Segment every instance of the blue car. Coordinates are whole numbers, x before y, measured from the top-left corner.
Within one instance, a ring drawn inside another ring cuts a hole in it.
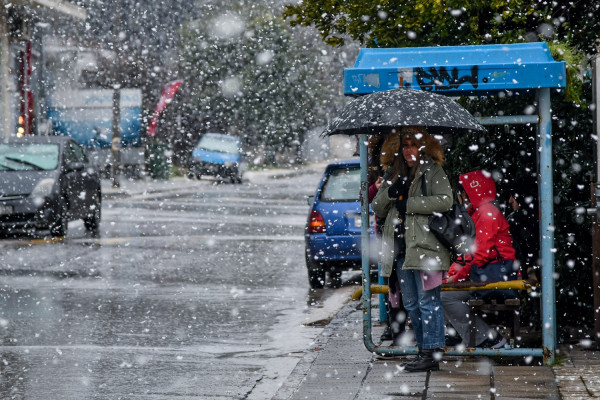
[[[360,189],[360,165],[358,160],[331,163],[327,166],[314,196],[308,198],[310,209],[307,224],[305,228],[305,256],[309,283],[312,288],[322,288],[325,283],[327,272],[333,287],[341,285],[341,274],[344,270],[361,269],[361,207],[359,199]],[[376,250],[373,225],[374,215],[370,211],[370,229],[371,235],[370,262],[372,266],[377,264],[378,255]]]
[[[190,159],[188,175],[191,178],[195,177],[200,180],[203,175],[209,175],[214,176],[221,180],[229,179],[233,183],[241,183],[243,174],[246,168],[246,163],[243,158],[241,138],[218,133],[207,133],[202,136],[194,149]]]

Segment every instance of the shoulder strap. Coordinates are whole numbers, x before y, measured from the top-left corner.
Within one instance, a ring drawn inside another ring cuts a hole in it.
[[[423,173],[421,177],[422,189],[422,194],[425,198],[427,196],[426,185],[425,173]]]

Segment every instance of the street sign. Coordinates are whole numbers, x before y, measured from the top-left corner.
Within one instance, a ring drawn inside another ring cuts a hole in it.
[[[117,137],[114,137],[111,142],[111,150],[114,151],[120,151],[122,147],[122,143],[121,138]]]

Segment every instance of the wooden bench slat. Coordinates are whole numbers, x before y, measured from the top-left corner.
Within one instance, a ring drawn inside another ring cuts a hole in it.
[[[504,304],[510,306],[520,306],[521,302],[519,298],[512,298],[510,299],[505,299]]]

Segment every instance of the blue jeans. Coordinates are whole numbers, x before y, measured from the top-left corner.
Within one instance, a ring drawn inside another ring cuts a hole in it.
[[[445,343],[444,313],[441,300],[441,285],[429,291],[424,291],[422,283],[420,270],[406,270],[402,269],[403,259],[399,259],[396,269],[400,283],[403,304],[406,309],[411,321],[418,347],[422,349],[434,349],[444,347]]]

